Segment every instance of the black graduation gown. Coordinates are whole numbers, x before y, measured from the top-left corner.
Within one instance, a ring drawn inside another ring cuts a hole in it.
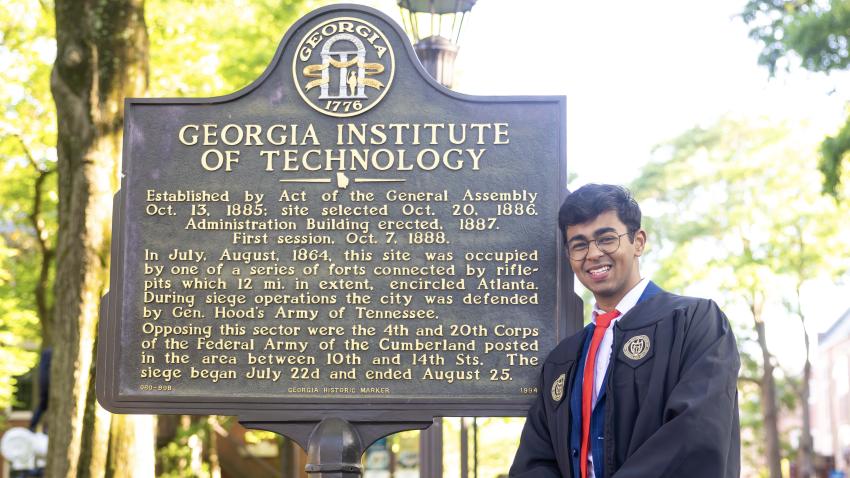
[[[661,292],[635,306],[615,324],[611,361],[605,378],[604,478],[731,478],[740,476],[740,437],[736,383],[740,362],[735,339],[725,315],[713,301]],[[549,355],[543,365],[540,393],[530,410],[509,476],[526,478],[573,477],[569,454],[577,451],[579,444],[570,443],[570,395],[587,328],[564,340]],[[624,352],[624,344],[641,335],[648,337],[649,351],[631,349],[631,358]],[[565,377],[562,394],[555,383],[563,373]]]

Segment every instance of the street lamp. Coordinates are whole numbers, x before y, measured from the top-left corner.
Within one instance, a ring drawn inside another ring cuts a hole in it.
[[[451,88],[453,83],[453,71],[454,61],[459,48],[459,39],[463,22],[467,14],[475,4],[477,0],[398,0],[404,27],[413,38],[415,50],[420,61],[426,70],[438,81],[446,87]]]
[[[459,39],[465,17],[478,0],[397,0],[405,30],[412,36],[416,53],[425,70],[440,83],[448,88],[452,88],[453,84],[454,62],[459,49]],[[442,476],[442,418],[435,418],[432,426],[420,432],[420,476]],[[462,418],[461,442],[465,450],[468,445],[468,435],[465,419]],[[476,432],[474,436],[475,454],[473,469],[473,476],[477,478],[477,424],[473,422]],[[465,453],[461,473],[462,478],[468,478],[468,465]]]

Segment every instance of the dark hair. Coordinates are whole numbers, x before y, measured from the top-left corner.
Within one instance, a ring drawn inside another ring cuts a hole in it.
[[[641,209],[629,190],[621,186],[604,184],[586,184],[567,196],[559,211],[559,226],[561,233],[565,235],[567,226],[585,223],[593,220],[598,216],[608,211],[616,211],[619,220],[625,224],[631,240],[634,240],[634,234],[641,228]]]

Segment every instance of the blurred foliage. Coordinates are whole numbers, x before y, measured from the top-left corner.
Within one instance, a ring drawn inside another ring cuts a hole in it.
[[[632,186],[643,206],[651,211],[645,227],[650,230],[660,263],[659,280],[669,288],[681,290],[694,281],[716,281],[726,293],[739,294],[743,286],[768,286],[790,274],[801,273],[806,280],[821,275],[830,277],[845,274],[850,268],[850,252],[841,234],[846,234],[848,207],[820,196],[816,187],[817,173],[808,161],[816,153],[806,126],[773,125],[770,121],[750,123],[726,119],[709,128],[695,128],[655,150],[655,159],[646,166]],[[778,300],[788,290],[776,290]]]
[[[257,444],[266,441],[274,441],[280,436],[275,433],[269,431],[259,430],[248,430],[245,432],[244,439],[246,444]]]
[[[763,47],[759,57],[759,64],[766,66],[773,75],[784,60],[786,69],[789,55],[794,54],[805,69],[813,71],[828,72],[834,70],[846,69],[850,64],[850,54],[848,54],[848,38],[850,38],[850,1],[842,0],[817,1],[812,0],[748,0],[742,13],[743,20],[751,27],[750,36],[762,43]]]
[[[507,472],[511,466],[519,444],[519,439],[525,420],[524,418],[495,417],[478,418],[478,476],[494,478]],[[471,425],[470,427],[470,439],[472,436]]]
[[[0,374],[0,406],[5,408],[13,405],[13,399],[16,388],[16,377],[25,373],[37,362],[37,353],[32,351],[33,345],[38,338],[38,326],[36,317],[32,312],[21,307],[15,300],[16,299],[0,298],[0,343],[0,360],[4,365],[3,370]],[[28,407],[29,404],[14,404],[18,406]],[[5,278],[0,278],[1,282]]]
[[[181,426],[177,431],[173,440],[163,447],[157,450],[157,461],[163,471],[158,476],[162,478],[211,478],[210,465],[202,458],[203,444],[209,440],[209,434],[214,433],[210,428],[206,419],[188,421],[187,426]]]
[[[147,0],[146,5],[146,20],[150,37],[150,58],[151,78],[148,95],[155,97],[213,96],[229,94],[248,85],[260,76],[271,61],[287,29],[296,19],[324,2],[313,0],[241,0],[222,2],[211,0]]]
[[[517,449],[522,428],[525,422],[524,418],[498,417],[478,417],[477,421],[478,427],[478,476],[488,478],[494,478],[506,473],[509,469]],[[461,469],[460,442],[461,423],[459,418],[443,418],[443,466],[445,476],[458,476]],[[468,438],[468,452],[467,461],[469,468],[469,476],[473,476],[474,452],[472,418],[466,418]]]
[[[767,67],[771,75],[775,75],[779,68],[788,69],[797,62],[805,69],[816,72],[846,71],[850,65],[850,0],[748,0],[741,15],[750,28],[750,36],[760,42],[763,47],[757,62]],[[850,160],[850,117],[836,134],[823,140],[820,150],[819,168],[824,176],[824,191],[838,197],[844,162]]]
[[[817,138],[803,125],[778,125],[766,120],[741,121],[727,118],[707,128],[696,127],[656,149],[654,160],[646,166],[632,188],[648,217],[645,226],[649,232],[652,258],[660,265],[653,278],[665,288],[685,293],[693,286],[718,291],[715,297],[727,312],[738,337],[742,360],[740,383],[742,439],[745,459],[756,465],[761,464],[761,449],[764,445],[760,380],[762,373],[762,355],[756,343],[751,308],[754,302],[764,303],[765,311],[761,315],[768,328],[785,328],[798,325],[800,320],[791,304],[797,304],[797,286],[818,278],[837,280],[850,270],[850,246],[843,238],[850,236],[850,228],[846,221],[850,208],[820,194],[818,174],[810,159],[816,155]],[[781,409],[789,410],[796,407],[795,393],[799,378],[777,372],[776,395]]]
[[[0,410],[11,406],[16,383],[13,377],[25,373],[36,364],[41,333],[34,292],[39,280],[40,256],[35,227],[32,217],[34,195],[37,179],[43,172],[55,169],[55,143],[56,125],[54,109],[49,87],[49,77],[55,49],[52,9],[50,2],[2,2],[0,6],[0,101],[3,109],[0,118],[0,222],[0,363],[4,364],[0,378]],[[56,207],[56,174],[46,173],[41,214],[35,219],[43,230],[42,236],[48,245],[53,245],[57,226]]]
[[[42,332],[35,296],[41,261],[40,240],[50,249],[54,248],[57,227],[56,114],[50,88],[50,77],[56,50],[53,2],[48,0],[22,2],[0,0],[0,164],[0,292],[0,409],[6,409],[12,402],[15,389],[15,376],[23,374],[36,364]],[[146,19],[149,32],[151,63],[148,96],[210,96],[227,94],[246,86],[262,74],[271,61],[284,34],[293,21],[323,2],[306,0],[237,0],[230,2],[207,0],[147,0]],[[188,442],[209,440],[210,429],[206,419],[181,432],[173,442],[159,451],[158,457],[167,465],[165,477],[200,476],[211,473],[209,463],[201,463],[201,472],[186,469],[185,463],[193,463]],[[41,191],[40,212],[33,218],[37,189]],[[43,288],[52,292],[53,273],[52,267]],[[47,306],[52,308],[52,294],[48,294]]]
[[[841,177],[846,176],[850,173],[850,168],[843,168],[843,162],[850,161],[850,116],[840,129],[836,135],[825,138],[821,145],[821,155],[819,167],[824,176],[824,191],[839,198],[838,189],[840,184],[847,184],[848,179]]]

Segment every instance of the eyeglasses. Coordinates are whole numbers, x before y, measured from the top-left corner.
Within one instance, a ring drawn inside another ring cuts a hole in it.
[[[579,240],[569,243],[566,247],[569,255],[572,260],[579,261],[583,260],[587,257],[591,243],[595,243],[597,248],[602,252],[608,254],[612,254],[618,250],[620,243],[620,237],[630,233],[626,232],[618,235],[614,233],[606,233],[595,239],[589,241]]]

